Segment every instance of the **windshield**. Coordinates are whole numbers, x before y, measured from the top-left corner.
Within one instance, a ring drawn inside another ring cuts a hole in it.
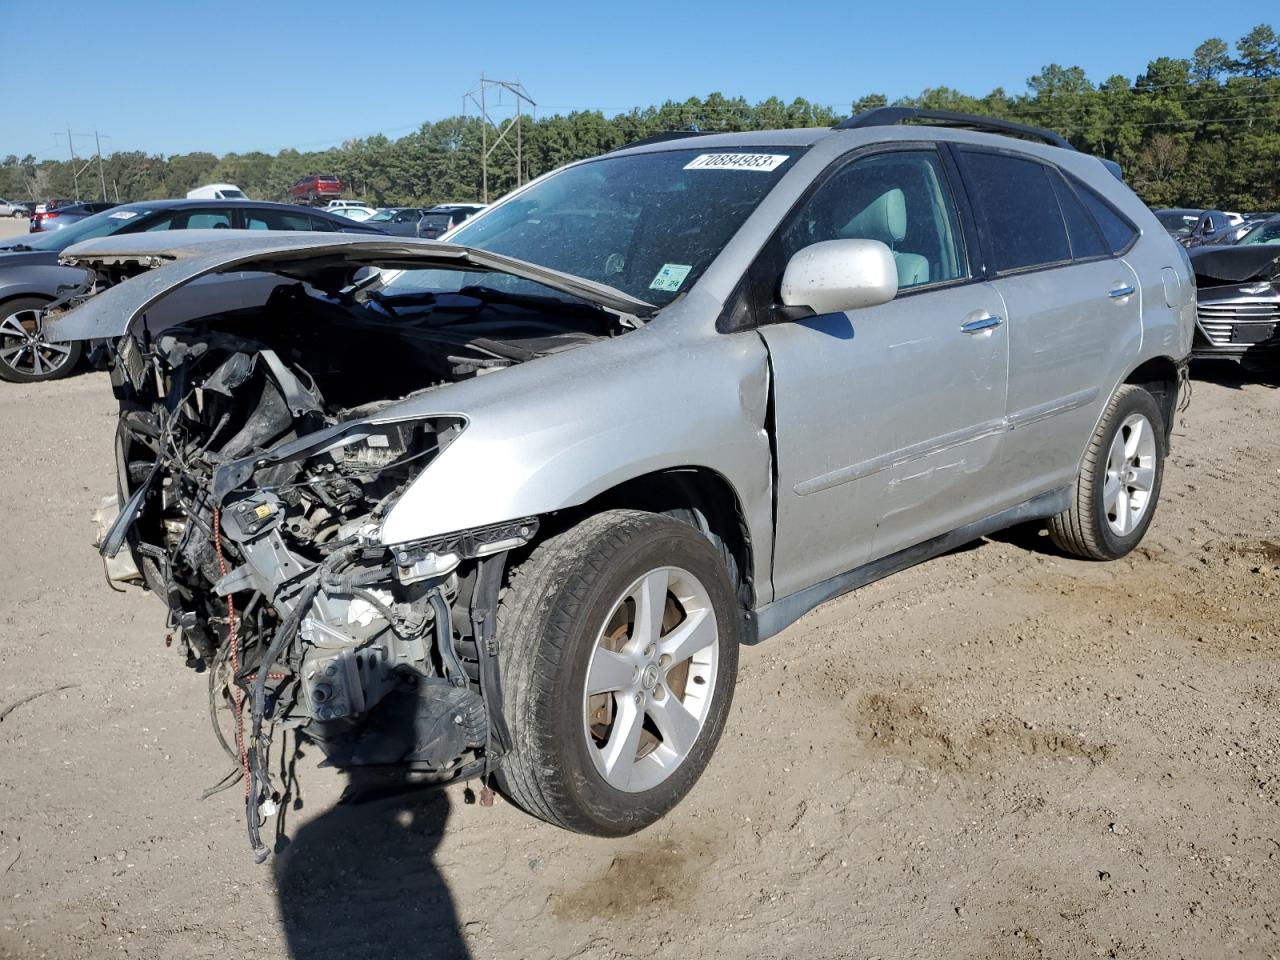
[[[387,221],[392,219],[398,211],[394,210],[380,210],[368,217],[368,221]]]
[[[219,191],[220,197],[224,199],[246,199],[245,195],[242,191],[233,189],[224,189]]]
[[[59,252],[80,241],[111,235],[124,229],[140,217],[145,216],[151,211],[144,209],[128,209],[116,208],[93,215],[61,229],[23,239],[19,242],[29,249]],[[6,245],[13,246],[14,242]]]
[[[1164,227],[1169,230],[1186,229],[1194,227],[1200,217],[1196,212],[1175,211],[1162,211],[1156,213],[1157,218]]]
[[[1254,227],[1237,242],[1241,245],[1256,244],[1276,245],[1280,243],[1280,218],[1263,222]]]
[[[730,151],[689,149],[604,157],[557,172],[453,232],[452,242],[516,258],[612,286],[640,300],[664,306],[689,289],[804,149],[793,147]],[[432,270],[402,273],[385,287],[384,295],[457,290],[467,286],[487,286],[514,293],[547,293],[540,285],[506,275]]]

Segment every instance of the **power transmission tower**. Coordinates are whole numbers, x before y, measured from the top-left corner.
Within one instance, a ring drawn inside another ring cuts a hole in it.
[[[478,108],[482,126],[482,201],[488,204],[488,165],[490,156],[504,141],[514,154],[517,187],[523,183],[522,142],[522,105],[526,103],[535,109],[537,104],[529,97],[521,82],[488,79],[482,73],[478,85],[463,95],[463,115],[467,113],[468,102]],[[515,115],[498,123],[494,122],[488,111],[488,91],[497,87],[500,101],[503,91],[511,93],[515,99]],[[491,131],[496,134],[491,146],[489,140]],[[514,128],[515,134],[513,139],[506,139]]]
[[[74,148],[74,137],[80,137],[87,138],[91,135],[95,140],[95,157],[99,170],[102,193],[102,200],[107,201],[107,194],[101,148],[101,137],[96,129],[93,134],[72,133],[69,126],[66,131],[69,151],[71,157],[75,199],[80,200],[79,176],[86,172],[94,163],[94,159],[86,160],[83,166],[78,166],[79,161]]]

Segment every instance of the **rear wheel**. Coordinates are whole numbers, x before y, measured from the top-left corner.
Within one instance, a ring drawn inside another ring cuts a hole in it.
[[[47,301],[37,298],[26,297],[12,300],[0,305],[0,379],[12,382],[39,382],[61,378],[72,372],[83,355],[83,342],[51,342],[45,338],[40,312],[47,306]]]
[[[1049,533],[1054,543],[1065,551],[1088,559],[1111,560],[1127,555],[1142,540],[1152,520],[1160,493],[1165,453],[1165,423],[1159,407],[1149,391],[1134,385],[1121,385],[1111,399],[1086,452],[1075,487],[1072,507],[1050,520]]]
[[[731,703],[743,620],[726,568],[717,549],[693,527],[667,517],[622,510],[602,513],[543,543],[515,572],[499,609],[499,639],[502,645],[505,706],[514,744],[498,775],[505,793],[528,812],[567,829],[603,836],[627,835],[651,824],[672,808],[695,784],[719,740]]]

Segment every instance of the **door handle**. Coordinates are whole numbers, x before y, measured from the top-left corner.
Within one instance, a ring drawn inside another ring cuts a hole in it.
[[[1133,285],[1122,285],[1114,288],[1109,291],[1108,296],[1113,299],[1120,299],[1131,295],[1136,291]]]
[[[960,329],[963,333],[972,335],[996,328],[1002,324],[1004,320],[1000,317],[992,314],[987,314],[973,320],[961,324]]]

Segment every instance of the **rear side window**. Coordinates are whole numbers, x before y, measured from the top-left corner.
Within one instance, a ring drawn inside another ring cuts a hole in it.
[[[1095,259],[1107,256],[1110,252],[1092,218],[1067,182],[1057,172],[1050,172],[1050,177],[1067,229],[1073,258],[1077,260]]]
[[[246,210],[247,229],[267,230],[309,231],[313,229],[313,222],[311,217],[301,213],[271,209]]]
[[[966,179],[985,224],[992,248],[995,269],[1002,273],[1068,262],[1071,254],[1066,228],[1047,168],[1039,162],[1007,155],[961,149],[960,154]]]
[[[1138,235],[1137,229],[1108,203],[1090,189],[1082,184],[1076,184],[1076,191],[1094,218],[1101,230],[1111,253],[1117,255],[1126,251]]]

